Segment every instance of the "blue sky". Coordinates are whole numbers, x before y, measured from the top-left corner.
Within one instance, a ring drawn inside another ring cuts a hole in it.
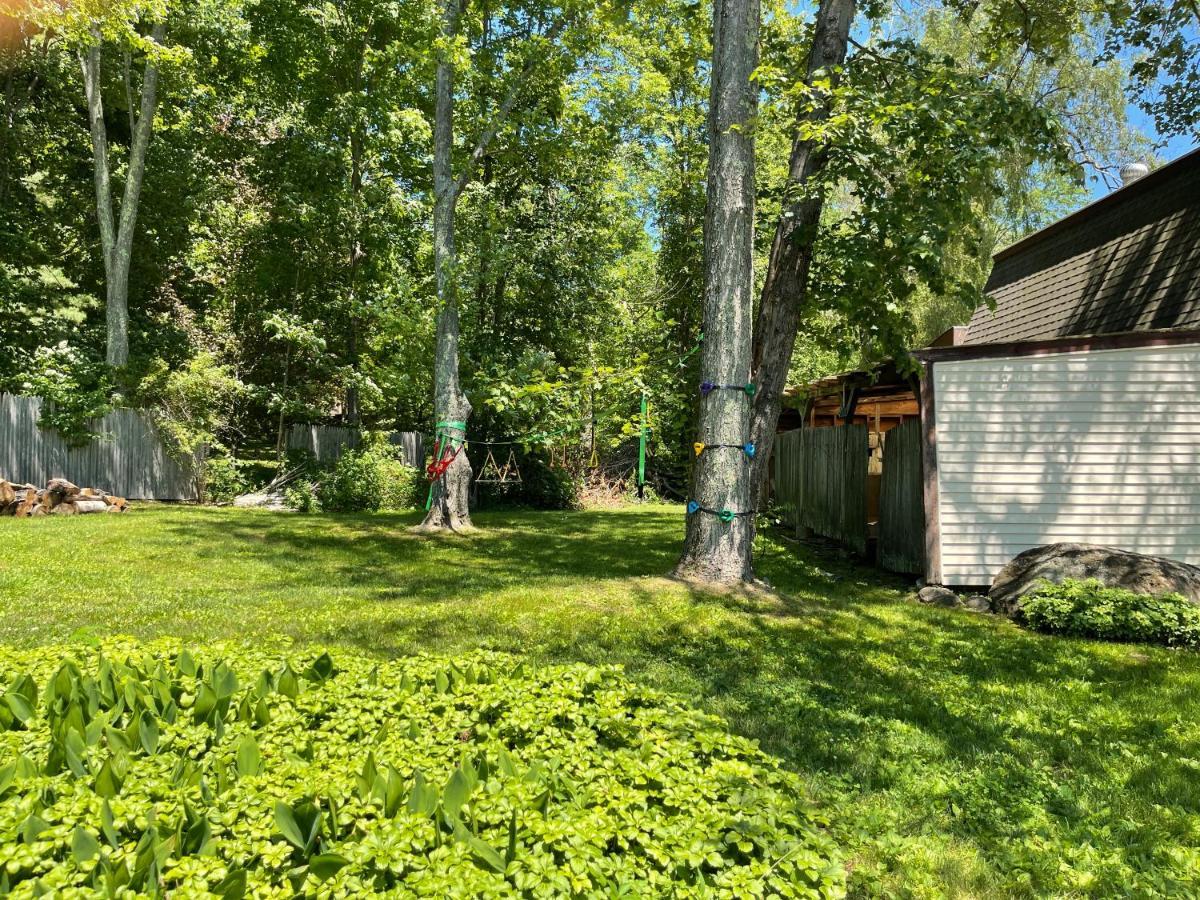
[[[1172,161],[1200,145],[1195,136],[1176,136],[1166,140],[1165,146],[1158,150],[1158,154],[1164,162]],[[1163,139],[1154,126],[1153,120],[1137,106],[1130,104],[1128,108],[1129,122],[1157,143]],[[1100,197],[1111,191],[1098,177],[1089,177],[1092,199]]]

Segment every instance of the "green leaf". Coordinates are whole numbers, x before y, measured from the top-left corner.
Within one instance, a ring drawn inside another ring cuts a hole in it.
[[[325,853],[314,855],[309,861],[309,871],[321,881],[326,880],[334,875],[349,863],[348,859],[336,853]]]
[[[34,714],[34,710],[29,700],[25,697],[18,693],[9,692],[4,695],[4,700],[15,718],[23,725],[33,718]]]
[[[195,661],[190,652],[185,648],[180,653],[176,661],[176,667],[180,674],[191,677],[195,677],[197,670],[197,666]]]
[[[114,757],[110,756],[101,767],[96,776],[94,787],[96,794],[103,798],[110,799],[119,795],[123,779],[118,775],[113,761]]]
[[[312,663],[305,672],[305,676],[310,680],[317,682],[323,682],[329,678],[334,672],[334,664],[328,652],[324,652],[316,659]]]
[[[242,900],[246,892],[247,872],[241,868],[231,868],[224,879],[217,885],[215,893],[224,900]]]
[[[236,768],[240,777],[254,776],[260,773],[262,766],[262,756],[256,740],[251,735],[245,735],[239,744],[236,755]]]
[[[20,834],[23,841],[27,845],[35,842],[42,833],[50,829],[51,825],[35,813],[31,813],[23,822],[20,829]]]
[[[72,836],[72,856],[78,865],[93,859],[100,851],[100,845],[96,837],[82,827],[77,826],[74,830]]]
[[[418,769],[415,773],[413,786],[408,801],[408,811],[418,815],[427,816],[432,815],[437,806],[438,799],[436,790],[427,781],[422,771]]]
[[[449,817],[457,817],[465,804],[470,794],[470,781],[461,768],[457,768],[450,777],[442,793],[442,807]]]
[[[511,812],[508,833],[508,841],[506,850],[505,861],[506,865],[511,863],[515,859],[517,843],[517,820],[516,809]]]
[[[306,846],[305,838],[297,822],[292,810],[288,805],[281,802],[275,802],[275,819],[276,825],[282,835],[291,843],[299,849],[303,850]]]
[[[115,819],[109,801],[105,799],[101,808],[101,831],[112,847],[116,848],[120,846],[119,835],[115,827]]]
[[[159,729],[155,717],[148,711],[142,711],[139,722],[139,736],[142,747],[148,755],[154,755],[157,751],[159,740]]]
[[[277,689],[279,693],[290,698],[295,699],[299,693],[299,682],[296,675],[288,664],[280,675],[277,684]]]

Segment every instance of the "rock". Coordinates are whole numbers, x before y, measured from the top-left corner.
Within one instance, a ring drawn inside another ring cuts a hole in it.
[[[1019,609],[1021,598],[1030,593],[1043,581],[1059,583],[1067,579],[1096,579],[1106,586],[1122,588],[1144,594],[1179,593],[1196,605],[1200,605],[1200,568],[1163,557],[1148,556],[1114,548],[1087,544],[1057,543],[1028,550],[1015,557],[996,577],[989,592],[994,610],[1011,616]]]
[[[955,607],[960,605],[959,597],[955,592],[947,588],[939,586],[927,586],[920,589],[917,596],[920,603],[946,607]]]
[[[963,598],[962,603],[965,608],[975,612],[984,613],[992,613],[992,601],[985,595],[973,594]]]

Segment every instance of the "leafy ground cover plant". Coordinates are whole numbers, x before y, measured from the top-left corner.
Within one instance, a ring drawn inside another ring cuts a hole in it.
[[[843,873],[820,818],[805,805],[798,780],[748,740],[728,734],[720,720],[628,682],[616,668],[576,665],[527,668],[512,657],[480,651],[454,659],[423,657],[381,661],[350,653],[291,656],[283,652],[215,645],[193,651],[168,642],[110,641],[100,645],[0,651],[0,894],[71,897],[104,894],[199,896],[350,896],[390,891],[397,896],[476,897],[522,896],[827,897],[842,893]]]
[[[1179,594],[1148,595],[1105,586],[1097,580],[1068,580],[1060,584],[1045,583],[1023,603],[1022,616],[1031,627],[1045,632],[1118,641],[1157,643],[1171,646],[1200,647],[1200,610]]]

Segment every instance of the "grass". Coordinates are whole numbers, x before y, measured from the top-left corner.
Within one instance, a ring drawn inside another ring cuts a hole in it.
[[[480,533],[467,537],[419,537],[406,530],[416,515],[302,516],[237,510],[150,508],[126,516],[0,521],[0,641],[29,647],[94,634],[171,635],[190,640],[287,638],[390,655],[487,647],[549,661],[621,662],[634,678],[673,692],[725,717],[733,730],[755,738],[803,776],[830,817],[852,870],[853,892],[865,896],[1200,896],[1200,654],[1036,635],[992,617],[907,603],[905,583],[769,535],[760,539],[759,572],[777,588],[777,596],[712,594],[665,579],[681,538],[682,516],[671,507],[599,512],[480,514]]]

